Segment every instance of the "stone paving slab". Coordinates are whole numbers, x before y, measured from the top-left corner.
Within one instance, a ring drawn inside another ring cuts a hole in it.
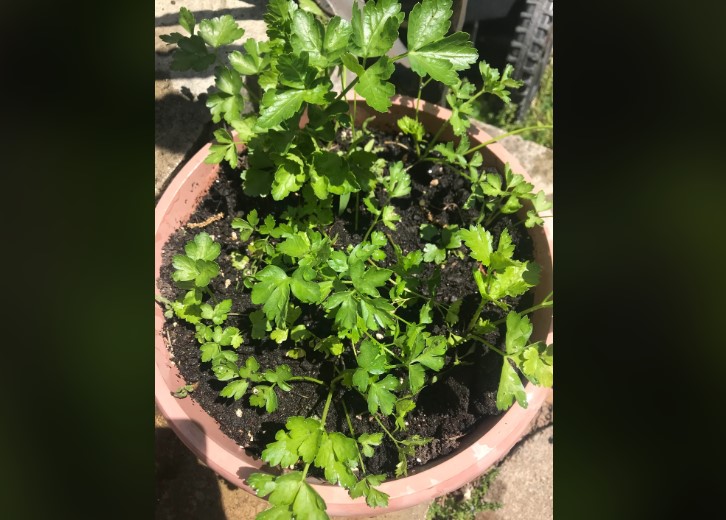
[[[177,22],[179,7],[184,6],[196,13],[197,19],[231,13],[246,32],[245,37],[266,39],[263,17],[266,0],[155,0],[155,52],[156,64],[155,87],[155,197],[159,196],[164,187],[188,159],[212,137],[209,113],[205,105],[206,96],[213,83],[212,73],[179,73],[169,69],[171,47],[159,39],[159,35],[182,31]],[[230,484],[201,463],[176,437],[157,409],[155,414],[156,520],[208,519],[250,520],[267,506],[266,502]],[[524,438],[500,464],[500,473],[490,489],[491,499],[503,502],[505,507],[498,511],[481,513],[476,520],[538,520],[552,518],[552,402],[550,398],[533,424],[532,433]],[[519,159],[525,169],[544,186],[548,199],[552,199],[553,187],[552,150],[513,135],[499,142]],[[355,520],[376,518],[380,520],[424,520],[429,503],[383,516],[351,517]],[[481,124],[493,137],[505,131],[489,125]]]

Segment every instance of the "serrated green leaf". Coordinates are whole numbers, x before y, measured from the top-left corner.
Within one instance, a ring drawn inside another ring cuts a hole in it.
[[[348,269],[348,264],[347,257],[344,252],[339,251],[335,251],[331,253],[330,257],[327,262],[330,267],[335,271],[339,273],[345,273]]]
[[[321,437],[318,451],[314,462],[315,466],[324,470],[326,480],[332,484],[340,483],[343,487],[348,488],[352,487],[358,482],[350,468],[357,466],[357,458],[358,452],[355,440],[337,432],[331,433],[323,432]]]
[[[220,396],[225,397],[232,398],[236,401],[243,397],[249,385],[249,381],[244,379],[239,379],[241,380],[236,380],[229,383],[220,391]]]
[[[277,245],[277,251],[294,258],[301,258],[310,251],[311,244],[309,239],[306,234],[301,232],[289,237],[284,241]]]
[[[271,493],[276,488],[275,476],[264,473],[252,473],[246,480],[248,485],[254,489],[257,495],[257,496],[264,497]]]
[[[387,359],[386,355],[371,340],[366,340],[361,344],[359,354],[357,358],[357,363],[360,368],[371,374],[377,375],[382,374],[386,371]]]
[[[358,192],[361,188],[356,178],[345,159],[337,154],[325,151],[317,151],[313,156],[313,165],[316,176],[326,179],[325,185],[326,191],[337,195],[341,195],[354,192]],[[320,194],[316,190],[316,195],[321,199]]]
[[[349,258],[349,273],[354,286],[359,292],[376,298],[380,296],[377,287],[383,286],[390,278],[393,272],[388,269],[383,269],[373,266],[366,268],[363,262],[357,261],[351,263]]]
[[[198,71],[203,71],[209,68],[216,60],[215,54],[209,52],[202,37],[198,35],[194,35],[177,41],[178,49],[174,52],[172,62],[170,68],[177,71],[185,71],[191,69]]]
[[[176,270],[172,275],[173,280],[179,282],[193,282],[196,287],[206,287],[212,279],[219,274],[219,266],[214,262],[203,260],[195,260],[183,255],[175,255],[172,260],[172,265]]]
[[[405,416],[416,407],[415,403],[410,399],[401,399],[396,402],[395,407],[396,425],[396,429],[406,429]]]
[[[251,334],[253,339],[265,339],[267,331],[271,330],[269,323],[265,316],[265,312],[262,310],[257,310],[249,314],[250,320],[252,324],[252,329]]]
[[[551,387],[553,383],[553,367],[547,362],[546,347],[541,341],[539,344],[531,345],[522,352],[521,357],[523,361],[519,365],[525,375],[530,381],[536,385],[546,387]]]
[[[185,245],[185,252],[188,257],[194,260],[200,260],[213,261],[218,257],[221,251],[221,245],[213,241],[209,234],[202,232],[196,235],[193,240]]]
[[[288,329],[276,329],[270,333],[270,338],[277,343],[280,344],[285,341],[288,337]]]
[[[393,408],[396,401],[396,396],[390,390],[397,390],[399,386],[399,382],[397,378],[389,373],[385,378],[379,381],[375,381],[370,383],[367,394],[368,409],[371,414],[375,414],[379,409],[385,415],[389,415],[393,412]]]
[[[395,86],[391,83],[387,81],[391,76],[395,69],[393,62],[387,56],[383,56],[368,68],[359,76],[359,80],[356,84],[354,88],[357,93],[364,97],[368,105],[379,112],[386,113],[392,104],[391,97],[395,95]]]
[[[343,343],[336,336],[330,336],[315,344],[314,350],[319,351],[323,351],[328,355],[339,356],[343,351]]]
[[[293,50],[297,55],[303,52],[307,52],[309,57],[309,64],[322,68],[327,66],[328,61],[324,54],[323,48],[324,30],[323,26],[315,17],[312,13],[301,10],[298,10],[293,14],[291,28],[291,42]]]
[[[236,145],[231,134],[225,129],[220,129],[214,132],[215,139],[222,144],[213,144],[210,148],[210,152],[204,162],[208,164],[215,164],[219,163],[223,160],[227,160],[232,168],[236,168],[238,163],[238,154]]]
[[[539,283],[540,266],[532,262],[513,262],[512,265],[508,266],[502,271],[495,274],[489,288],[489,297],[494,300],[498,300],[506,296],[517,296],[523,294]]]
[[[456,71],[466,69],[477,60],[478,54],[466,33],[458,32],[444,38],[428,44],[416,50],[409,50],[408,56],[412,70],[421,76],[429,75],[434,79],[448,85],[455,85],[459,79]]]
[[[249,401],[252,406],[256,406],[261,408],[264,407],[267,412],[270,413],[274,412],[278,406],[278,399],[273,387],[265,385],[258,385],[253,390],[253,394],[250,396]]]
[[[201,307],[203,318],[212,320],[217,325],[219,325],[225,321],[229,312],[231,311],[232,303],[232,299],[225,299],[213,308],[208,304],[203,304]],[[221,343],[221,337],[218,341]]]
[[[389,174],[386,185],[390,198],[399,198],[408,196],[411,191],[411,180],[409,175],[405,170],[402,161],[398,161],[389,166]],[[400,123],[400,119],[397,121]]]
[[[506,320],[506,325],[507,329],[505,342],[507,354],[513,356],[518,355],[526,345],[533,331],[533,327],[529,319],[526,315],[521,315],[513,311],[508,313]]]
[[[412,393],[416,393],[424,386],[425,382],[425,370],[422,365],[416,364],[411,364],[408,368],[409,382],[409,386]]]
[[[291,193],[299,190],[302,186],[302,182],[299,178],[301,169],[300,165],[293,161],[285,159],[279,166],[275,173],[274,180],[272,184],[271,193],[273,199],[278,201],[283,199]]]
[[[483,91],[497,96],[506,104],[510,104],[509,91],[506,87],[515,88],[519,88],[524,83],[510,77],[514,70],[511,64],[506,65],[501,78],[498,70],[492,67],[484,61],[479,62],[479,68],[483,81]]]
[[[290,287],[296,298],[305,303],[319,303],[322,298],[321,290],[319,284],[312,281],[308,281],[303,278],[303,272],[302,268],[298,268],[293,274]]]
[[[160,35],[160,39],[165,42],[171,44],[176,44],[181,40],[185,38],[183,35],[177,32],[174,32],[167,35]]]
[[[379,433],[365,433],[359,436],[357,440],[361,446],[363,455],[367,457],[372,457],[374,454],[374,447],[379,446],[382,441],[383,433],[377,432]]]
[[[293,503],[299,491],[301,483],[303,482],[303,475],[300,471],[295,471],[278,476],[275,480],[275,486],[268,499],[271,504],[282,506],[291,506]]]
[[[419,363],[435,371],[439,371],[443,366],[445,362],[444,356],[447,350],[446,338],[443,336],[433,336],[425,339],[425,343],[426,345],[421,354],[411,360],[411,363]]]
[[[402,132],[413,137],[415,141],[420,142],[423,138],[425,131],[423,125],[418,121],[414,119],[407,116],[405,116],[397,120],[397,125]]]
[[[289,366],[284,364],[276,367],[274,371],[268,370],[265,372],[264,377],[268,382],[275,383],[284,391],[290,391],[292,387],[286,382],[293,376]]]
[[[428,262],[434,262],[437,264],[442,264],[446,259],[446,250],[439,248],[433,243],[428,243],[424,245],[423,254],[423,261]]]
[[[297,518],[315,520],[330,520],[325,511],[326,507],[325,503],[318,493],[306,482],[302,481],[297,495],[293,504],[293,511]]]
[[[238,72],[243,75],[255,75],[261,73],[269,63],[269,57],[262,57],[263,45],[252,38],[248,38],[245,42],[243,46],[247,53],[243,54],[239,51],[234,51],[229,54],[229,61],[231,66]]]
[[[401,217],[397,214],[392,206],[384,206],[382,210],[381,219],[384,225],[390,229],[395,231],[396,227],[395,222],[401,221]]]
[[[196,24],[195,16],[190,10],[185,7],[181,7],[180,9],[178,21],[181,26],[191,34],[195,33],[194,32],[194,28]]]
[[[275,434],[276,442],[270,443],[262,453],[262,459],[272,465],[280,465],[284,467],[292,466],[300,458],[306,463],[312,463],[317,453],[321,438],[320,422],[314,419],[294,416],[289,418],[286,424],[287,431],[281,429]]]
[[[359,301],[360,311],[360,316],[368,328],[374,330],[380,328],[392,327],[394,322],[391,316],[395,309],[390,302],[382,298],[371,299],[364,297]]]
[[[381,484],[385,478],[385,475],[368,475],[358,482],[349,492],[350,498],[355,498],[366,495],[366,502],[369,507],[384,507],[388,505],[388,495],[373,488],[373,486],[377,486]]]
[[[468,229],[463,229],[459,230],[459,235],[466,245],[471,251],[470,256],[476,260],[480,261],[484,266],[488,266],[490,262],[490,256],[492,252],[492,234],[479,225],[473,225]]]
[[[284,271],[278,267],[273,265],[269,265],[262,270],[257,272],[255,276],[260,281],[252,288],[251,299],[254,304],[263,304],[263,309],[268,320],[274,319],[278,325],[282,325],[285,321],[289,301],[290,285],[290,279]]]
[[[213,342],[209,342],[204,344],[200,347],[201,355],[201,362],[209,362],[219,355],[221,351],[221,347],[217,343]]]
[[[226,14],[220,17],[202,20],[199,25],[199,33],[206,43],[215,48],[232,43],[242,37],[245,33],[244,29],[239,27],[231,15]]]
[[[422,0],[422,2],[415,4],[409,15],[407,34],[407,42],[409,51],[419,49],[430,43],[443,39],[449,29],[451,16],[454,12],[451,10],[452,0]]]
[[[220,92],[216,92],[210,95],[207,100],[206,105],[211,111],[213,122],[218,123],[222,118],[229,123],[236,120],[240,119],[241,114],[244,107],[244,99],[241,94],[242,85],[242,79],[236,71],[226,68],[217,69],[216,76],[216,85]]]
[[[401,5],[395,0],[368,0],[361,11],[356,2],[352,4],[352,17],[351,21],[352,31],[351,47],[354,55],[362,57],[374,57],[383,55],[391,49],[398,36],[398,29],[404,18],[404,13],[400,13]]]
[[[526,393],[517,373],[515,369],[511,366],[507,357],[505,357],[500,378],[497,394],[496,405],[499,410],[506,410],[511,406],[515,398],[522,408],[527,408],[527,400]]]
[[[323,43],[323,49],[329,65],[336,63],[348,48],[352,32],[352,28],[350,22],[335,15],[328,23],[325,32]]]
[[[306,91],[298,89],[289,89],[285,90],[269,89],[263,96],[261,106],[260,115],[257,121],[257,126],[264,129],[268,129],[273,127],[290,118],[299,111],[305,98]]]
[[[419,312],[419,324],[428,324],[432,323],[432,311],[431,302],[427,301],[421,308]]]
[[[331,310],[340,307],[335,315],[335,322],[338,327],[342,329],[352,329],[356,326],[357,312],[357,301],[355,300],[353,291],[345,291],[341,292],[337,292],[329,296],[327,300],[323,304],[326,309]]]
[[[236,327],[226,327],[221,334],[218,342],[223,346],[232,346],[236,348],[240,346],[243,341],[243,339],[238,328]]]
[[[254,357],[249,357],[246,361],[244,366],[240,367],[239,371],[240,377],[254,381],[260,381],[261,379],[257,373],[259,369],[259,364]]]

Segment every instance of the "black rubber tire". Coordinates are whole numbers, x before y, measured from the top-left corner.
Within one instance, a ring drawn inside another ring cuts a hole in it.
[[[515,28],[515,32],[506,61],[514,67],[513,77],[524,82],[522,87],[512,91],[510,96],[513,102],[517,104],[516,121],[520,121],[526,116],[539,89],[541,80],[545,69],[549,61],[553,46],[553,0],[525,0],[525,4],[520,15],[519,25]]]

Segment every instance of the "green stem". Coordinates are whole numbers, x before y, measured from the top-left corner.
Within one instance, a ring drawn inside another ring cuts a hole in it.
[[[531,313],[543,308],[553,307],[553,301],[550,300],[554,292],[550,292],[544,299],[540,304],[534,306],[517,313],[521,316]],[[503,318],[492,323],[493,326],[497,326],[505,322],[507,318]]]
[[[341,403],[343,407],[346,418],[347,423],[352,437],[355,438],[355,434],[350,417],[347,407],[343,399]],[[361,469],[364,474],[366,473],[365,465],[362,457],[358,443],[356,443],[356,446],[358,454],[358,458],[361,465]]]
[[[422,294],[407,288],[403,288],[405,292],[408,292],[420,298],[431,302],[432,303],[437,307],[443,308],[444,309],[448,311],[449,310],[449,306],[448,305],[431,300],[431,297],[426,296]]]
[[[552,125],[537,125],[523,128],[506,133],[498,136],[490,140],[483,142],[467,151],[462,155],[468,155],[476,151],[502,139],[506,137],[518,134],[524,132],[532,130],[549,129],[553,129]]]
[[[331,382],[326,400],[323,411],[322,416],[320,421],[321,427],[320,426],[321,431],[325,431],[325,424],[330,405],[332,398],[333,392],[337,378]]]
[[[407,56],[408,55],[408,51],[406,52],[405,52],[392,58],[391,57],[391,61],[395,61],[394,62]]]
[[[484,225],[485,228],[489,226],[496,216],[497,217],[501,212],[501,208],[502,208],[501,204],[500,204],[496,211],[489,216],[486,221]],[[480,215],[479,219],[477,223],[479,224],[481,219],[483,218],[483,212],[481,212]]]
[[[335,99],[336,100],[344,99],[343,98],[351,88],[355,86],[359,79],[359,77],[356,77],[341,91]]]
[[[359,225],[359,209],[360,203],[359,196],[359,192],[356,192],[356,204],[355,211],[354,224],[354,228],[357,232]]]
[[[478,320],[485,305],[487,301],[483,299],[482,299],[479,304],[466,330],[467,334],[471,331]]]
[[[424,150],[423,155],[421,155],[419,159],[416,163],[420,162],[426,158],[430,152],[431,149],[436,143],[446,127],[446,126],[450,124],[448,120],[443,124],[441,125],[436,133],[433,137],[429,142]]]
[[[475,340],[480,342],[492,350],[504,357],[507,355],[502,351],[485,340],[471,333],[468,337]]]
[[[289,377],[288,381],[303,381],[310,382],[322,385],[326,384],[322,381],[311,377],[305,376],[294,376],[290,378]]]
[[[382,212],[378,214],[375,217],[374,221],[367,231],[362,241],[363,242],[365,242],[372,231],[378,222],[380,218],[380,215]]]
[[[389,431],[383,424],[377,416],[373,415],[374,418],[378,423],[387,435],[392,439],[394,443],[395,443],[397,447],[400,443]]]

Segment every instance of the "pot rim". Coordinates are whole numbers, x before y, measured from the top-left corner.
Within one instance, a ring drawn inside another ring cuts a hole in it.
[[[525,388],[529,404],[525,410],[516,403],[503,414],[484,421],[467,435],[464,445],[448,455],[412,471],[408,477],[384,482],[378,489],[390,495],[388,507],[383,508],[369,508],[362,497],[352,500],[345,489],[311,478],[307,480],[326,502],[328,514],[333,516],[376,515],[404,509],[453,491],[481,475],[505,455],[521,438],[551,390],[528,383]],[[171,427],[184,443],[201,461],[227,480],[251,493],[256,494],[244,481],[249,474],[262,468],[262,461],[254,459],[222,432],[214,419],[192,400],[174,398],[170,393],[184,384],[172,360],[162,333],[165,318],[159,305],[155,301],[155,402]],[[199,200],[204,195],[216,178],[220,166],[203,163],[211,147],[209,142],[195,154],[178,173],[160,197],[155,209],[155,279],[159,277],[162,249],[169,235],[189,218],[189,214],[169,218],[176,205],[186,205],[191,213],[197,201],[189,202],[188,188],[190,180]],[[514,172],[522,174],[526,181],[541,189],[500,143],[493,143],[481,151],[502,163],[508,162]],[[540,286],[547,280],[551,287],[553,253],[552,246],[552,219],[545,219],[545,225],[539,228],[546,240],[545,259]],[[444,123],[451,114],[451,110],[420,100],[420,115]],[[416,100],[405,96],[394,96],[392,112],[414,108]],[[553,337],[551,308],[540,318],[546,332],[546,343],[552,343]],[[491,135],[474,125],[469,133],[470,140],[481,142],[491,139]],[[199,175],[201,169],[207,173]]]

